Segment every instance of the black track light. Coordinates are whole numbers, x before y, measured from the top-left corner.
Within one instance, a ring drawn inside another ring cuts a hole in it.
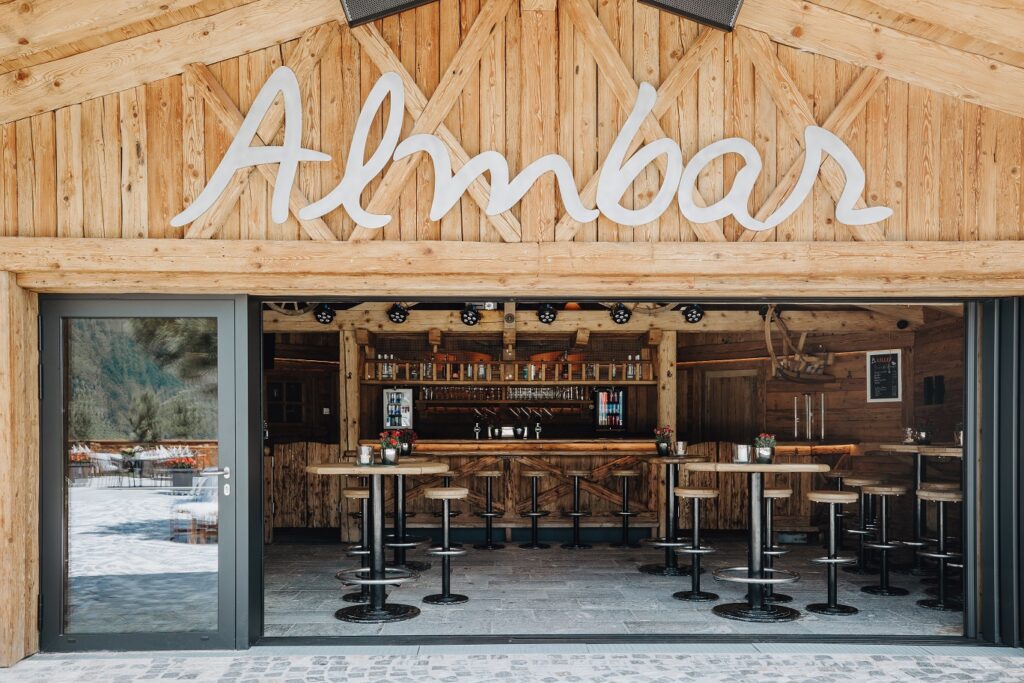
[[[557,310],[551,303],[545,303],[540,305],[537,314],[538,319],[542,324],[549,325],[556,321],[557,315]]]
[[[621,302],[615,304],[610,310],[610,316],[614,323],[621,325],[628,323],[631,318],[632,314],[631,310],[622,303]]]
[[[699,304],[688,304],[682,310],[682,314],[687,323],[694,324],[700,323],[704,316],[704,310]]]
[[[467,304],[460,313],[460,317],[463,324],[469,326],[475,326],[480,320],[480,314],[476,307],[471,304]]]
[[[314,317],[320,324],[329,325],[334,321],[336,315],[334,309],[329,304],[321,303],[314,309]]]
[[[398,324],[405,323],[409,316],[409,309],[404,305],[400,303],[394,303],[387,311],[387,315],[391,322]]]

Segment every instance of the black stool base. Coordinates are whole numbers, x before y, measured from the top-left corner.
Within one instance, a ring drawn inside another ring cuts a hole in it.
[[[342,596],[342,600],[349,603],[365,604],[370,602],[370,596],[361,592],[351,592]]]
[[[733,620],[760,623],[773,623],[793,621],[799,618],[800,614],[797,610],[774,604],[766,604],[764,609],[751,608],[747,602],[741,603],[730,603],[716,606],[712,608],[713,613],[721,617]]]
[[[765,602],[772,603],[788,603],[793,601],[792,597],[788,595],[779,593],[773,593],[773,594],[764,596]]]
[[[356,605],[338,610],[335,614],[336,619],[347,622],[373,624],[382,623],[389,623],[407,620],[420,615],[420,608],[408,605],[391,603],[385,605],[382,610],[376,610],[370,605]]]
[[[489,544],[485,543],[473,545],[473,548],[479,550],[498,550],[506,548],[503,544],[497,544],[493,543]]]
[[[581,550],[590,549],[594,546],[587,544],[580,544],[566,543],[559,546],[564,549],[575,550]]]
[[[948,599],[944,602],[941,602],[937,599],[923,599],[917,601],[917,605],[931,610],[947,612],[959,612],[963,610],[963,605],[958,601]]]
[[[909,594],[909,591],[905,589],[891,586],[887,588],[883,588],[882,586],[866,586],[861,588],[862,592],[874,595],[883,596],[905,596]]]
[[[534,549],[532,550],[548,549],[551,547],[549,544],[541,543],[524,543],[519,545],[520,548],[525,549]]]
[[[673,567],[662,564],[646,564],[639,567],[639,571],[646,574],[661,576],[690,576],[691,572],[690,568],[685,566],[679,566]]]
[[[609,544],[609,547],[613,548],[622,549],[637,549],[643,546],[639,543],[625,543],[618,542]]]
[[[434,594],[423,597],[423,602],[428,604],[443,605],[461,604],[462,603],[468,602],[469,598],[467,596],[459,594],[451,594],[447,595],[441,594]]]
[[[806,610],[817,614],[833,616],[842,616],[855,615],[860,611],[856,608],[851,606],[839,604],[831,606],[826,603],[815,603],[806,606]]]
[[[718,594],[702,591],[681,591],[673,594],[672,597],[677,600],[692,602],[709,602],[716,601],[721,598]]]

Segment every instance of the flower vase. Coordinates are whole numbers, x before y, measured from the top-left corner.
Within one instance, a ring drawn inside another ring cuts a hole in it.
[[[406,457],[410,455],[412,450],[412,442],[400,442],[399,447],[399,455],[402,457]]]
[[[661,457],[668,457],[670,449],[670,444],[667,442],[656,442],[657,453]]]
[[[764,464],[772,462],[774,458],[775,448],[771,447],[755,447],[755,454],[756,462]]]
[[[395,448],[384,448],[382,451],[382,464],[387,465],[396,465],[398,461],[398,450]]]

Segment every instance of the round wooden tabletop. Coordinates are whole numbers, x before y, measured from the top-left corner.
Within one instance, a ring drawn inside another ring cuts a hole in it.
[[[766,473],[813,473],[829,471],[830,467],[822,463],[744,463],[722,462],[697,462],[683,465],[686,471],[707,472]]]
[[[401,460],[397,465],[359,465],[351,462],[339,463],[326,463],[307,466],[306,471],[312,474],[325,475],[337,475],[366,476],[381,475],[385,476],[408,475],[441,474],[449,471],[449,467],[446,463],[423,461],[410,462]]]

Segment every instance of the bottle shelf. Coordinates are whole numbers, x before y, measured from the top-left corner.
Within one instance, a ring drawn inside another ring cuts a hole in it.
[[[360,382],[366,384],[402,384],[415,385],[446,384],[483,384],[501,386],[528,385],[649,385],[658,383],[653,361],[640,360],[616,362],[564,362],[506,361],[437,363],[388,359],[372,359],[364,361]]]

